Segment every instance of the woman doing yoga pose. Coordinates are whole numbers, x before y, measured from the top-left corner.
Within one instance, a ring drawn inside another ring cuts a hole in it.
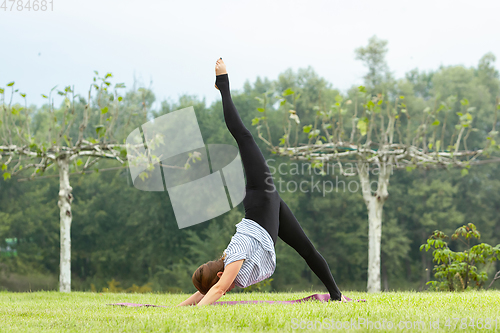
[[[232,290],[235,285],[244,288],[268,278],[273,274],[276,266],[275,245],[278,237],[298,252],[326,287],[330,295],[330,300],[341,301],[346,300],[337,286],[326,261],[315,248],[286,204],[280,197],[273,183],[272,177],[266,162],[251,133],[244,125],[231,99],[228,76],[224,62],[221,57],[216,63],[216,88],[221,92],[224,117],[227,127],[237,143],[246,176],[246,193],[243,203],[245,210],[245,217],[236,225],[237,231],[220,259],[203,264],[194,272],[192,279],[194,286],[199,290],[178,306],[191,305],[208,305],[216,301],[228,291]]]

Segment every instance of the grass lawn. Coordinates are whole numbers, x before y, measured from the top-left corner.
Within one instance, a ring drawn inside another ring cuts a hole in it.
[[[462,293],[400,292],[389,292],[374,294],[354,292],[343,292],[353,299],[366,298],[367,303],[321,303],[316,301],[298,304],[253,304],[194,307],[148,308],[130,308],[105,305],[109,303],[125,302],[164,305],[176,305],[189,296],[181,294],[123,294],[74,292],[70,294],[50,292],[16,293],[0,292],[0,332],[197,332],[324,331],[359,331],[392,332],[405,330],[425,332],[429,331],[500,332],[500,290]],[[223,296],[220,301],[245,300],[289,300],[302,298],[316,292],[298,293],[242,293]],[[343,322],[344,328],[335,328]]]

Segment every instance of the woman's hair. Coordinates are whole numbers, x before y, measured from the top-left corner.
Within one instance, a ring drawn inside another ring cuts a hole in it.
[[[224,272],[224,260],[226,255],[225,253],[217,260],[210,261],[198,267],[194,273],[192,277],[192,281],[194,285],[199,292],[204,295],[210,290],[210,288],[218,282],[220,278],[217,275],[218,272]]]

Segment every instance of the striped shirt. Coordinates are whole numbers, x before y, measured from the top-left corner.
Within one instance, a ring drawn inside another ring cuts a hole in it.
[[[276,266],[276,258],[274,246],[272,239],[266,230],[253,220],[243,218],[236,226],[236,232],[225,251],[226,256],[224,260],[224,267],[233,262],[243,259],[245,259],[235,279],[235,285],[242,288],[245,288],[268,278],[273,274]]]

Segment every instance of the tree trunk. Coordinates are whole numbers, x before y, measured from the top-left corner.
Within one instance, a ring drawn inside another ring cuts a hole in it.
[[[431,280],[432,265],[432,261],[431,259],[430,264],[427,258],[427,252],[425,251],[421,251],[421,259],[423,271],[422,280],[421,284],[420,291],[423,291],[427,289],[427,282]],[[425,231],[422,230],[422,237],[423,243],[426,243],[426,235]]]
[[[433,269],[432,264],[432,260],[426,256],[425,261],[426,268],[425,269],[426,275],[426,279],[425,283],[428,283],[426,282],[431,281],[431,273]]]
[[[411,262],[409,258],[407,258],[405,259],[406,267],[406,271],[407,279],[410,283],[412,281],[413,277],[411,271]]]
[[[367,292],[381,292],[381,281],[380,279],[381,263],[380,259],[381,247],[382,212],[382,205],[372,196],[367,205],[369,222],[368,266],[368,271]]]
[[[381,267],[381,263],[380,259],[381,253],[381,242],[382,220],[383,206],[388,196],[387,188],[389,183],[390,174],[392,171],[392,160],[379,162],[380,167],[376,193],[372,196],[368,165],[363,163],[361,169],[358,167],[358,174],[360,178],[363,196],[368,212],[369,231],[368,258],[368,272],[367,291],[372,293],[381,291],[381,281],[380,277]]]
[[[382,273],[383,289],[385,292],[389,291],[388,275],[387,268],[386,256],[382,255]]]
[[[423,272],[421,280],[420,290],[418,291],[423,291],[425,288],[427,280],[428,281],[429,281],[427,278],[427,273],[428,273],[426,269],[427,269],[426,260],[426,253],[423,251],[421,251],[421,260]]]
[[[72,193],[72,188],[69,182],[69,156],[63,155],[56,160],[59,168],[60,187],[58,205],[60,209],[60,273],[59,288],[60,292],[71,292],[71,236],[70,234],[72,218],[71,207],[71,203],[73,199]]]

